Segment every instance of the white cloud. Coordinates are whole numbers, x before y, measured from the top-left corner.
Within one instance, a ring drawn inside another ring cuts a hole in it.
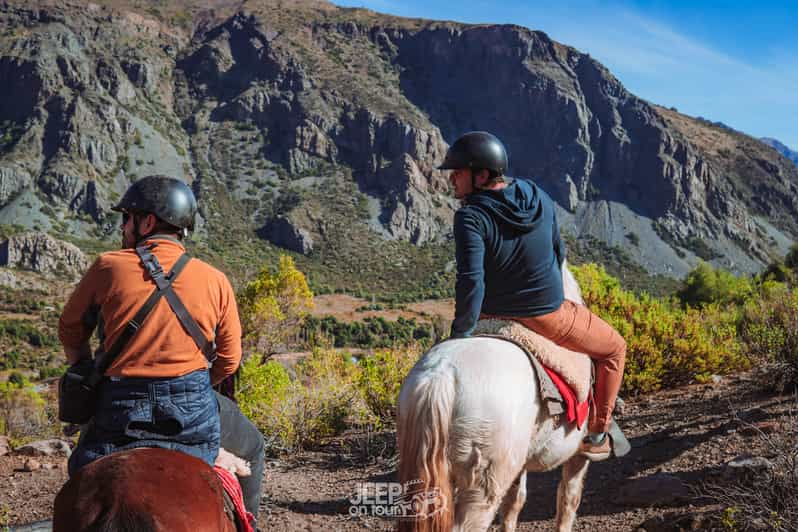
[[[798,142],[798,63],[787,50],[777,50],[761,62],[754,65],[723,52],[668,25],[628,10],[614,9],[584,13],[579,16],[547,18],[545,30],[555,39],[584,51],[604,64],[633,92],[644,98],[663,105],[674,106],[687,113],[722,121],[755,136],[773,136],[794,144]]]

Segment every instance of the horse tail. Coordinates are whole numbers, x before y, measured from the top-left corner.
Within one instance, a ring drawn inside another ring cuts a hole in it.
[[[452,493],[451,467],[448,451],[453,406],[455,397],[453,377],[450,372],[440,367],[418,373],[407,379],[400,394],[397,432],[400,458],[399,479],[403,487],[405,502],[410,503],[410,510],[399,521],[399,532],[448,532],[453,528],[454,504]]]

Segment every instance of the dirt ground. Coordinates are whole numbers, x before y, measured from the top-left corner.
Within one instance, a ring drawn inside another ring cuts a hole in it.
[[[722,475],[726,463],[741,455],[768,456],[761,436],[749,424],[755,424],[767,431],[796,411],[796,396],[764,394],[749,376],[723,378],[711,384],[690,386],[629,400],[619,421],[634,448],[627,457],[590,465],[576,527],[578,531],[679,530],[677,525],[661,525],[668,517],[700,515],[714,508],[694,491],[705,481],[714,481]],[[394,434],[390,432],[373,435],[347,434],[316,450],[291,457],[268,457],[258,526],[265,531],[391,530],[395,523],[391,519],[376,517],[351,518],[349,514],[350,500],[359,482],[386,482],[396,480]],[[39,458],[44,467],[32,472],[22,471],[26,457],[10,455],[0,458],[0,528],[48,519],[55,494],[66,478],[65,459]],[[550,530],[553,523],[558,472],[527,476],[528,499],[519,519],[519,530]],[[702,528],[691,518],[692,527]]]
[[[414,318],[422,320],[428,320],[438,315],[442,316],[448,323],[454,318],[454,299],[426,300],[397,306],[397,308],[391,308],[385,304],[381,304],[384,310],[357,310],[372,305],[370,301],[343,294],[330,294],[314,296],[314,307],[312,314],[319,317],[330,315],[342,321],[361,321],[367,317],[374,317],[379,316],[392,321],[396,320],[400,316],[406,319]]]

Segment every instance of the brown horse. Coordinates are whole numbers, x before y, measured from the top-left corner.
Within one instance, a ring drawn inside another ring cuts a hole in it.
[[[222,485],[213,469],[202,460],[180,452],[157,448],[138,448],[112,454],[97,460],[84,467],[68,480],[56,496],[54,507],[53,532],[105,531],[126,532],[236,532],[235,525],[225,512]]]

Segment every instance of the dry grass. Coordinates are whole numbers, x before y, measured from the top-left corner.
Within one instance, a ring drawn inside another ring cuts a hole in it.
[[[710,124],[662,107],[654,106],[655,110],[663,117],[670,127],[683,134],[689,142],[704,152],[714,155],[721,155],[726,152],[733,152],[738,149],[740,141],[739,134],[735,134],[718,126]]]
[[[449,321],[454,317],[454,299],[432,299],[406,304],[393,308],[386,306],[381,310],[358,310],[366,308],[373,304],[369,300],[344,294],[328,294],[314,297],[314,309],[311,314],[318,317],[331,315],[341,321],[348,321],[362,320],[368,317],[382,317],[387,320],[394,321],[401,317],[408,319],[424,320],[436,316],[440,316]]]
[[[783,532],[798,530],[798,445],[798,396],[787,414],[779,420],[776,431],[765,432],[760,427],[738,418],[744,430],[754,433],[758,446],[764,446],[764,454],[771,465],[744,472],[727,482],[713,482],[703,486],[703,494],[723,508],[719,519],[726,530],[769,530]]]

